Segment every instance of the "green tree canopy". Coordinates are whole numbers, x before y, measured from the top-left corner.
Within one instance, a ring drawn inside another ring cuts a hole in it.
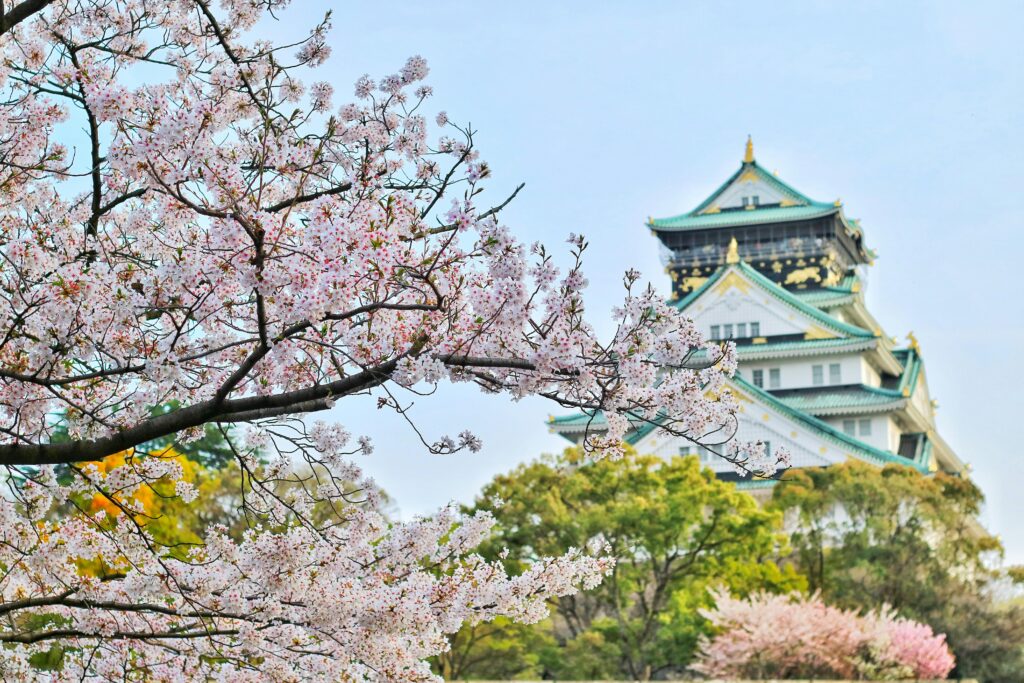
[[[791,471],[775,489],[769,508],[785,514],[795,563],[808,578],[811,590],[820,590],[828,603],[870,610],[889,604],[903,615],[930,624],[939,632],[945,632],[959,663],[955,674],[991,680],[1012,680],[1012,673],[1024,671],[1024,609],[995,599],[993,588],[1002,575],[992,568],[1002,552],[1000,543],[976,522],[984,496],[971,480],[939,472],[926,476],[909,467],[893,465],[880,469],[852,461],[837,466]]]
[[[497,532],[485,552],[497,557],[506,548],[509,568],[523,567],[536,558],[593,543],[606,544],[618,561],[612,574],[595,590],[556,601],[551,629],[562,647],[551,650],[542,668],[558,678],[599,677],[646,679],[664,670],[683,668],[691,659],[697,638],[706,625],[695,609],[708,603],[707,587],[720,584],[739,594],[755,589],[789,590],[804,587],[803,578],[773,562],[785,540],[779,533],[781,514],[759,508],[752,497],[721,481],[691,457],[666,460],[629,451],[622,459],[587,462],[577,449],[568,449],[559,457],[546,457],[495,478],[483,491],[475,508],[492,511],[498,521]]]

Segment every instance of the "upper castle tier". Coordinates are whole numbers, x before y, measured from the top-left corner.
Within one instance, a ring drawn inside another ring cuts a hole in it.
[[[754,157],[752,141],[748,138],[744,159],[739,169],[693,211],[667,218],[649,218],[647,224],[665,248],[666,267],[673,281],[673,293],[677,299],[700,286],[726,259],[731,239],[736,239],[739,257],[771,280],[789,289],[810,289],[837,286],[861,264],[870,264],[876,255],[864,245],[863,232],[857,220],[845,217],[841,201],[824,203],[810,199],[758,165]]]

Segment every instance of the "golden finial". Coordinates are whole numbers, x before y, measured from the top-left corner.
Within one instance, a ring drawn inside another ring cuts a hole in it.
[[[728,248],[726,259],[726,264],[734,264],[739,263],[740,259],[738,252],[738,243],[735,237],[733,237],[730,242]]]
[[[907,338],[910,343],[910,348],[916,352],[920,352],[919,344],[917,339],[912,331],[907,334]]]
[[[754,155],[752,139],[750,135],[748,135],[748,139],[746,143],[745,154],[744,159],[744,163],[750,163],[754,162]]]

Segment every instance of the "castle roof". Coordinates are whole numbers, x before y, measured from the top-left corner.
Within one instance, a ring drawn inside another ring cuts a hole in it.
[[[790,292],[800,300],[815,307],[825,309],[841,306],[850,303],[862,289],[862,284],[860,276],[856,274],[847,274],[840,282],[833,286],[823,286],[819,288],[799,290],[790,290]]]
[[[923,472],[928,472],[929,463],[923,456],[909,459],[875,447],[845,433],[811,414],[791,405],[783,399],[745,380],[738,374],[727,380],[734,390],[798,423],[821,437],[842,447],[859,459],[881,465],[894,463],[912,466]],[[549,418],[549,427],[572,442],[572,433],[579,433],[591,429],[597,431],[604,429],[606,422],[601,410]],[[635,446],[659,426],[660,418],[646,419],[634,415],[629,418],[635,429],[627,435],[626,442]]]
[[[673,303],[678,309],[683,310],[703,294],[715,287],[721,282],[725,282],[732,272],[740,274],[747,280],[778,301],[810,318],[825,328],[834,332],[839,336],[866,338],[872,338],[876,336],[874,332],[842,321],[824,312],[821,308],[806,302],[802,298],[773,282],[744,261],[738,261],[721,267],[717,270],[698,288]]]
[[[760,166],[754,158],[752,142],[748,139],[747,152],[740,167],[710,195],[690,212],[664,218],[649,218],[647,225],[657,232],[670,232],[734,227],[808,220],[836,215],[851,234],[859,235],[861,231],[858,221],[844,217],[842,202],[820,202],[812,199]]]

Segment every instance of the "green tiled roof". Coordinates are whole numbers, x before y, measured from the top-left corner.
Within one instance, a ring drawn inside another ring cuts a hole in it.
[[[901,374],[897,388],[900,393],[906,390],[908,393],[912,394],[916,387],[923,363],[919,353],[914,348],[894,349],[893,354],[896,358],[904,367],[904,372]]]
[[[865,337],[875,337],[874,333],[870,331],[841,321],[802,301],[786,289],[778,285],[742,260],[736,265],[757,284],[771,294],[777,299],[798,309],[827,327],[844,332],[852,336]]]
[[[802,301],[819,308],[825,308],[834,306],[845,303],[853,297],[853,292],[847,292],[839,291],[829,288],[824,288],[815,290],[801,290],[795,294]]]
[[[699,205],[689,212],[674,216],[649,220],[647,226],[656,231],[671,232],[729,227],[738,227],[768,223],[781,223],[800,220],[808,220],[836,214],[852,235],[863,235],[859,221],[847,218],[838,203],[826,203],[813,200],[759,166],[756,161],[745,161],[730,177]],[[776,189],[784,198],[782,204],[768,204],[751,208],[729,209],[717,209],[713,206],[720,196],[740,177],[752,172],[759,181]]]
[[[747,225],[771,222],[783,222],[816,218],[836,213],[841,209],[834,204],[816,202],[762,168],[754,160],[742,164],[738,170],[697,207],[689,212],[672,217],[650,220],[648,225],[654,229],[672,231]],[[727,209],[703,214],[740,176],[752,173],[758,180],[772,187],[785,197],[786,206],[768,205],[747,209]]]
[[[875,336],[871,331],[840,321],[810,304],[806,303],[789,291],[770,280],[744,261],[718,268],[700,287],[674,303],[679,310],[683,310],[721,279],[732,268],[736,268],[762,289],[784,304],[796,309],[822,325],[835,331],[854,337],[871,338]]]
[[[855,283],[859,283],[860,278],[855,275],[846,275],[838,285],[831,287],[824,287],[806,290],[797,290],[790,292],[800,300],[819,308],[829,307],[845,303],[851,299],[856,293],[855,288]]]
[[[805,340],[799,340],[737,346],[737,352],[740,358],[774,354],[792,351],[798,351],[810,353],[823,352],[840,352],[846,350],[861,350],[866,343],[873,341],[873,339],[860,337],[852,339],[844,338]]]
[[[854,338],[839,338],[806,340],[802,339],[773,342],[769,341],[762,344],[749,344],[737,345],[736,350],[740,361],[774,358],[789,355],[806,355],[829,354],[863,351],[874,347],[876,343],[876,338],[856,337]],[[706,356],[702,349],[694,352],[694,359],[702,359]]]
[[[708,197],[690,213],[695,214],[707,209],[737,178],[748,170],[754,172],[758,179],[773,187],[792,201],[798,204],[803,205],[814,203],[811,199],[764,169],[755,161],[744,161],[738,170],[723,183]]]
[[[773,393],[774,397],[791,408],[814,415],[831,414],[841,414],[848,411],[858,412],[887,409],[906,400],[899,391],[878,388],[865,385],[853,385],[841,387],[831,387],[778,392]]]
[[[562,416],[550,418],[548,424],[577,431],[581,431],[589,427],[597,429],[602,429],[606,423],[602,410],[591,413],[583,412]],[[635,429],[624,438],[627,443],[634,445],[656,427],[657,419],[653,422],[631,417],[630,420]]]
[[[861,458],[883,464],[891,463],[910,464],[925,472],[927,468],[925,463],[912,463],[906,459],[891,452],[879,449],[850,436],[817,418],[790,406],[766,391],[744,380],[741,376],[737,375],[731,379],[740,390],[752,395],[774,409],[834,442],[838,443],[854,452]],[[589,422],[598,430],[605,424],[603,416],[599,411],[593,415],[579,414],[553,419],[550,424],[561,426],[575,426],[582,428]],[[625,439],[633,446],[658,426],[655,421],[646,421]]]
[[[815,203],[804,206],[768,206],[747,210],[741,209],[729,210],[708,214],[697,214],[689,213],[662,219],[653,219],[647,224],[655,230],[672,231],[753,225],[813,219],[837,213],[841,209],[832,204]]]
[[[766,391],[747,382],[741,377],[737,376],[732,379],[740,388],[757,397],[795,420],[800,422],[817,432],[858,452],[864,457],[884,463],[910,464],[908,460],[888,451],[876,448],[844,433],[821,420],[802,411],[792,408]],[[919,464],[914,464],[916,468],[928,471]]]
[[[598,423],[603,424],[603,416],[600,410],[593,414],[583,412],[562,416],[552,416],[549,421],[550,424],[566,426],[584,426],[593,419],[593,421]]]

